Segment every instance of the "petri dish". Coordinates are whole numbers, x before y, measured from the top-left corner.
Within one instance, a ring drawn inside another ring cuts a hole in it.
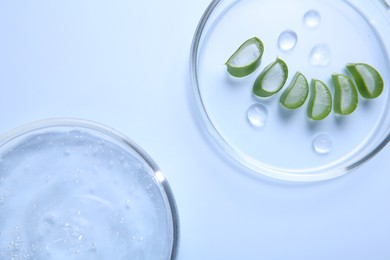
[[[350,172],[365,163],[389,143],[390,135],[390,74],[389,56],[390,48],[390,9],[387,1],[341,0],[337,1],[309,0],[290,1],[286,0],[213,0],[205,11],[195,32],[191,48],[190,69],[194,101],[203,128],[212,144],[231,161],[236,162],[245,167],[246,171],[278,179],[296,181],[316,181],[334,178]],[[294,110],[284,109],[279,103],[280,96],[297,71],[303,72],[310,84],[311,79],[318,79],[327,84],[333,96],[334,91],[331,80],[332,73],[347,74],[346,63],[368,63],[378,70],[384,81],[384,90],[378,98],[370,100],[359,97],[359,104],[355,112],[347,116],[339,116],[333,112],[324,120],[314,121],[307,118],[307,101],[301,108]],[[264,51],[260,65],[254,73],[242,78],[234,78],[227,73],[225,62],[243,42],[252,37],[257,37],[264,43]],[[280,92],[269,98],[258,98],[252,94],[252,87],[256,78],[265,67],[277,58],[283,59],[288,64],[289,74],[286,84]]]
[[[14,130],[3,136],[0,142],[0,259],[165,259],[176,259],[179,235],[178,214],[170,187],[159,168],[147,154],[129,138],[108,127],[92,122],[75,119],[52,119],[33,123]]]

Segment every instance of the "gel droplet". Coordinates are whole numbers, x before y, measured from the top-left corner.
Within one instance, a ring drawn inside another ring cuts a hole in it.
[[[313,148],[316,153],[321,154],[326,154],[330,152],[332,147],[332,142],[331,138],[328,134],[324,133],[316,136],[313,140]]]
[[[292,50],[295,46],[297,42],[298,38],[296,33],[295,32],[290,30],[286,30],[281,33],[278,39],[278,45],[280,49],[284,51],[288,51]]]
[[[310,10],[305,13],[303,18],[304,24],[307,28],[311,28],[312,29],[317,28],[320,24],[321,20],[321,16],[319,12],[315,10]]]
[[[266,107],[260,104],[257,103],[250,106],[247,111],[247,117],[249,121],[249,122],[253,127],[260,128],[264,127],[266,123],[268,116],[268,111]]]
[[[314,46],[311,51],[309,57],[310,64],[311,64],[314,66],[326,66],[330,63],[331,59],[331,51],[328,45],[326,44],[318,44]]]

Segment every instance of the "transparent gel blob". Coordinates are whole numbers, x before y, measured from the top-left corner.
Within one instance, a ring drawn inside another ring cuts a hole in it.
[[[331,152],[332,146],[332,141],[330,135],[326,133],[323,133],[318,135],[313,139],[313,143],[312,143],[314,151],[318,154],[326,154],[330,152]]]
[[[330,47],[326,44],[321,43],[316,45],[311,49],[309,56],[309,61],[311,65],[316,66],[323,67],[328,65],[331,61],[331,52]]]
[[[250,106],[247,111],[247,117],[250,124],[252,126],[256,128],[263,128],[266,124],[268,116],[268,111],[266,107],[260,104],[257,103]]]
[[[319,12],[315,10],[308,10],[304,15],[303,20],[304,24],[307,28],[311,28],[312,29],[316,28],[320,25],[321,21],[321,16]]]
[[[288,51],[292,50],[295,46],[297,42],[298,38],[296,32],[290,30],[286,30],[281,33],[278,39],[278,48],[284,51]]]

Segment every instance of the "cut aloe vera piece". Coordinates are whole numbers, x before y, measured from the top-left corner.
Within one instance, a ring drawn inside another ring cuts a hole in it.
[[[330,92],[328,88],[325,83],[316,79],[312,79],[310,86],[310,97],[307,112],[308,118],[315,120],[322,120],[328,116],[332,109],[332,97]]]
[[[279,91],[284,85],[288,77],[288,68],[285,62],[282,59],[278,58],[276,60],[267,66],[265,68],[260,74],[255,81],[253,87],[253,94],[260,97],[268,97],[273,95]]]
[[[308,96],[309,90],[309,88],[308,83],[306,78],[302,73],[298,72],[297,71],[289,85],[286,89],[281,96],[280,101],[281,104],[285,107],[289,109],[295,109],[301,107],[305,102]]]
[[[335,73],[331,75],[335,90],[334,93],[333,108],[335,113],[343,115],[347,115],[352,113],[356,109],[358,105],[358,95],[356,87],[352,80],[348,76],[341,74],[337,74]]]
[[[258,67],[260,63],[264,50],[264,46],[261,40],[256,37],[253,37],[244,42],[232,55],[225,64],[229,73],[235,77],[243,77],[248,75],[255,71]]]
[[[375,98],[379,96],[382,92],[384,87],[384,83],[382,78],[378,71],[370,65],[363,63],[350,63],[345,66],[352,76],[356,84],[358,90],[362,97],[369,99]]]

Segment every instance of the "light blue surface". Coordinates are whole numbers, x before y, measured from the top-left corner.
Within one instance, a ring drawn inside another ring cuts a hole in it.
[[[5,0],[0,2],[0,133],[28,122],[53,117],[74,117],[92,120],[108,125],[127,135],[142,147],[158,164],[169,181],[177,201],[181,222],[181,242],[179,260],[202,259],[298,259],[363,259],[390,260],[390,150],[389,145],[377,156],[352,174],[326,182],[307,184],[283,183],[250,175],[242,168],[230,162],[208,143],[199,125],[191,94],[188,69],[189,50],[195,28],[209,1],[123,1],[118,0],[108,1],[77,0],[59,1],[17,1]]]

